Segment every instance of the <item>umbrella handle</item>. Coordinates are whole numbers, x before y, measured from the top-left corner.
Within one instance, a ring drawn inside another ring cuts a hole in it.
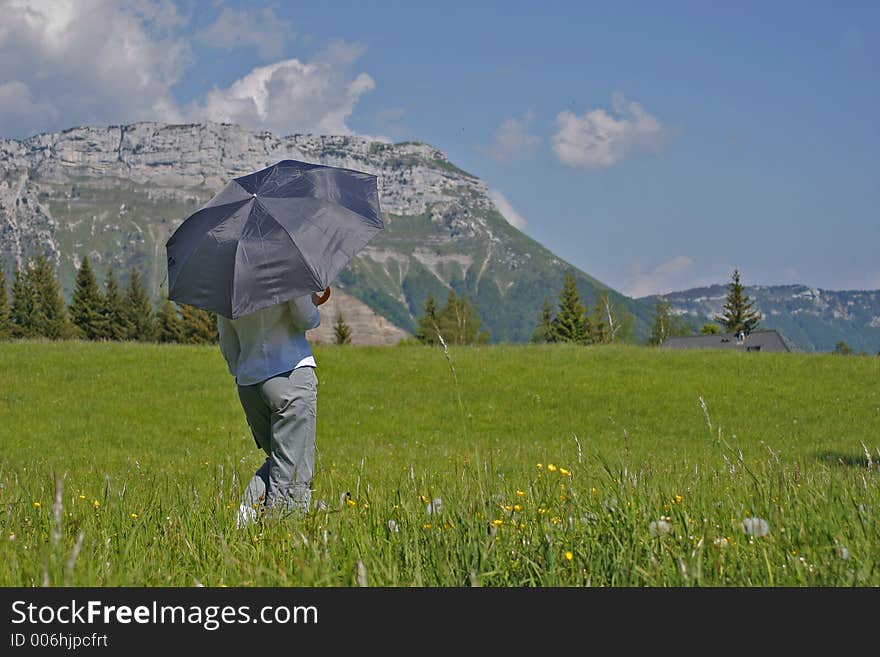
[[[312,301],[316,307],[321,305],[325,303],[329,299],[331,294],[330,288],[328,285],[320,296],[319,293],[312,293]]]

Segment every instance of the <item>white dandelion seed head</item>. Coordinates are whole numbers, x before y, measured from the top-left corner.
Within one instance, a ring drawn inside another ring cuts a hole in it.
[[[664,535],[670,532],[672,529],[671,523],[662,518],[660,519],[649,523],[649,531],[650,535],[656,537]]]
[[[438,515],[442,513],[443,508],[443,504],[442,499],[438,497],[433,499],[426,507],[426,513],[429,515]]]
[[[718,537],[713,540],[713,545],[718,548],[726,548],[729,543],[726,537]]]
[[[768,522],[764,518],[748,517],[742,521],[741,527],[744,533],[750,536],[759,538],[764,537],[770,534],[770,527]]]
[[[849,552],[847,547],[843,545],[837,545],[835,548],[835,552],[838,557],[842,560],[847,560],[849,557]]]
[[[387,524],[388,525],[388,529],[393,533],[398,533],[400,529],[398,524],[396,520],[392,519],[390,519]]]

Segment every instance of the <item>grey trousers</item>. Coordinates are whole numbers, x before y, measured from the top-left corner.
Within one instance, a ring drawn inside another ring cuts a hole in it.
[[[242,507],[288,512],[295,511],[307,512],[310,504],[315,451],[317,384],[314,368],[306,366],[295,369],[257,384],[238,387],[240,401],[257,445],[268,454],[266,460],[254,475],[244,492],[241,503]]]

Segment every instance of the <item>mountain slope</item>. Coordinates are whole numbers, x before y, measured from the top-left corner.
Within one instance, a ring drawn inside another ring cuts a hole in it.
[[[600,292],[608,292],[614,301],[635,315],[637,333],[646,333],[651,309],[618,293],[554,255],[507,223],[491,202],[485,182],[455,167],[441,151],[422,143],[387,144],[358,137],[302,135],[279,137],[267,132],[252,132],[235,125],[210,123],[179,125],[143,123],[123,126],[83,127],[16,140],[0,140],[0,252],[8,273],[38,249],[48,254],[60,272],[63,290],[69,299],[75,272],[83,256],[89,255],[100,277],[111,266],[120,272],[134,265],[143,273],[155,295],[166,281],[164,242],[184,218],[213,195],[228,179],[289,158],[362,170],[379,176],[381,206],[386,217],[386,227],[339,277],[338,286],[405,331],[412,331],[429,292],[442,302],[450,289],[474,299],[493,341],[525,341],[531,336],[545,294],[554,300],[567,270],[575,272],[581,293],[591,305]]]
[[[755,301],[755,307],[765,316],[760,327],[779,329],[787,338],[806,351],[831,351],[838,341],[844,341],[856,352],[878,353],[880,349],[880,291],[829,291],[798,285],[780,286],[755,286],[745,288],[745,293]],[[686,317],[697,330],[721,312],[727,293],[727,286],[715,285],[666,294],[662,297],[671,304],[673,311]],[[659,297],[653,296],[640,299],[653,307]]]

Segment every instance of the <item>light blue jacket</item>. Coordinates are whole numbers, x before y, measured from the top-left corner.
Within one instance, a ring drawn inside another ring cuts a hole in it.
[[[252,385],[304,365],[316,366],[304,332],[320,325],[320,314],[309,295],[278,304],[232,320],[218,314],[218,324],[220,348],[231,373],[239,385]]]

